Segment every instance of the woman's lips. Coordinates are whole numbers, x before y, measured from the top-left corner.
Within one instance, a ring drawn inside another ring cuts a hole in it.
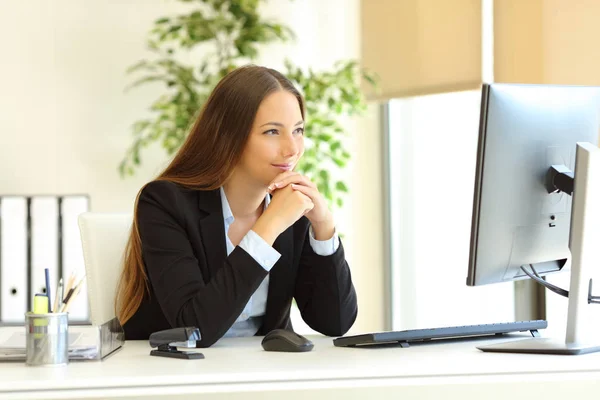
[[[271,165],[281,170],[286,171],[292,170],[293,166],[293,164],[273,164]]]

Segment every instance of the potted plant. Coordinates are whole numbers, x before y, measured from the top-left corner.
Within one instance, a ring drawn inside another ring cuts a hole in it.
[[[294,39],[295,35],[289,28],[276,22],[263,19],[258,12],[258,5],[265,0],[178,0],[187,3],[197,3],[195,8],[187,14],[161,18],[155,21],[148,40],[148,45],[155,57],[151,60],[142,60],[129,68],[128,73],[140,75],[129,87],[131,88],[158,81],[165,85],[165,92],[149,106],[152,117],[135,122],[133,126],[133,142],[119,166],[121,176],[132,175],[141,163],[141,152],[147,145],[158,141],[169,155],[174,154],[182,144],[197,113],[218,81],[233,69],[256,59],[261,45],[276,42],[286,42]],[[297,167],[298,171],[308,176],[318,187],[331,206],[341,206],[348,187],[343,181],[332,177],[331,171],[344,168],[350,158],[344,139],[347,134],[338,121],[340,116],[361,114],[367,106],[360,90],[361,78],[375,86],[375,76],[359,68],[358,62],[351,60],[336,64],[331,71],[317,72],[296,67],[286,59],[284,74],[293,81],[305,97],[307,117],[305,129],[305,153]],[[207,52],[199,65],[187,65],[179,60],[200,46]]]

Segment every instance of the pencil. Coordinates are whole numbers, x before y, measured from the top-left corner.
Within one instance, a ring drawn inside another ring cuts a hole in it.
[[[67,281],[67,284],[65,285],[64,292],[68,294],[69,292],[72,288],[75,281],[75,273],[72,271]],[[64,303],[64,298],[62,300]]]
[[[46,293],[45,293],[48,299],[47,313],[51,313],[52,312],[51,295],[50,278],[49,273],[49,269],[45,267],[45,277]]]
[[[61,304],[62,298],[63,283],[63,279],[61,278],[58,283],[54,301],[53,310],[55,313],[59,312],[59,308]]]
[[[85,277],[85,275],[79,282],[76,286],[75,288],[65,301],[65,304],[63,308],[62,307],[62,312],[67,312],[71,305],[72,304],[79,293],[83,284]]]
[[[63,300],[60,313],[61,312],[67,312],[64,310],[68,309],[68,305],[72,302],[74,297],[78,294],[81,287],[85,279],[85,274],[84,276],[74,287],[70,289],[66,296]]]

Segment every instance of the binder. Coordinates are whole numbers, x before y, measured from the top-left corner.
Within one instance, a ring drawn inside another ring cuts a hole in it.
[[[37,196],[31,198],[30,206],[31,246],[30,290],[29,299],[37,293],[45,293],[45,268],[48,268],[50,277],[51,295],[50,304],[53,305],[57,282],[60,278],[59,273],[59,253],[58,249],[59,237],[58,214],[58,198],[54,196]]]
[[[24,323],[24,317],[28,304],[28,198],[18,196],[0,197],[0,323]]]
[[[83,254],[77,219],[78,215],[89,210],[89,199],[86,195],[66,196],[30,196],[0,196],[0,324],[23,324],[25,312],[31,308],[31,300],[35,293],[44,293],[46,288],[45,275],[45,267],[49,270],[52,297],[54,297],[57,284],[62,275],[64,283],[73,271],[80,280],[85,273]],[[89,322],[87,290],[84,284],[77,302],[69,309],[69,320],[75,322]]]
[[[66,283],[71,273],[75,272],[78,280],[82,278],[85,274],[85,268],[80,234],[78,224],[78,216],[89,210],[89,200],[87,196],[81,195],[76,196],[65,196],[60,199],[60,220],[61,228],[62,272],[63,282]],[[89,322],[89,311],[87,287],[84,282],[76,302],[69,309],[69,322]]]

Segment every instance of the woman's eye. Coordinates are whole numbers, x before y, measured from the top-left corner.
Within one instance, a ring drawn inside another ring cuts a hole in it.
[[[303,134],[304,134],[304,128],[297,128],[294,132],[294,133]]]
[[[275,129],[270,129],[272,130],[268,130],[264,132],[264,134],[273,135],[277,134],[279,132]]]

